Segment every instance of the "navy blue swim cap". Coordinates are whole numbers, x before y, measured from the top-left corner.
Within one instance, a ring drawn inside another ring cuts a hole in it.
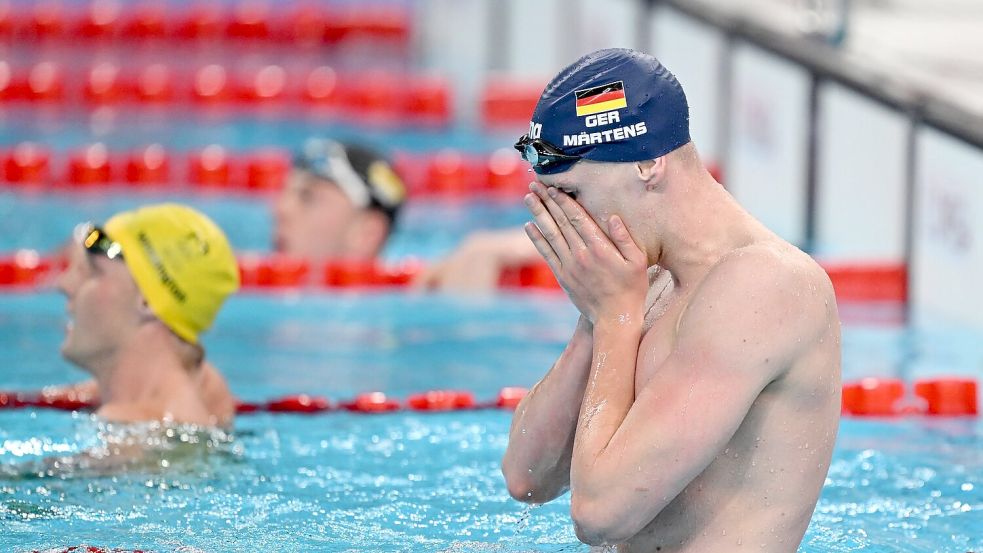
[[[545,88],[534,111],[529,132],[516,145],[538,174],[553,174],[565,171],[580,159],[608,162],[631,162],[658,158],[690,142],[688,105],[684,92],[673,74],[653,56],[628,49],[604,49],[588,54],[560,72]]]

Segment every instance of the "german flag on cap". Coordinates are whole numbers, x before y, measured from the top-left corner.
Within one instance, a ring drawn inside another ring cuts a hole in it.
[[[603,85],[575,91],[576,101],[576,112],[579,117],[609,111],[626,108],[627,104],[623,81],[618,81]]]

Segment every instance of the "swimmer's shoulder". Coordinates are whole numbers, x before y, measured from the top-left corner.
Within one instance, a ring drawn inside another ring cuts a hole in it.
[[[741,316],[735,320],[748,320],[759,314],[773,320],[782,321],[781,335],[807,341],[823,329],[827,328],[830,317],[835,315],[835,297],[827,274],[812,258],[797,248],[781,240],[762,240],[732,251],[718,261],[703,280],[691,301],[703,309],[711,310],[714,303],[729,307],[730,315]]]
[[[134,423],[158,420],[161,418],[160,409],[142,404],[122,402],[115,402],[103,405],[95,413],[97,417],[107,422],[120,423]]]

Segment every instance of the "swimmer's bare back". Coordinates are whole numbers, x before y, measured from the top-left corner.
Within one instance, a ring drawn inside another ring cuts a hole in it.
[[[602,382],[589,381],[593,365],[605,360],[591,349],[596,326],[582,320],[564,354],[517,410],[503,467],[512,496],[531,503],[549,501],[570,486],[574,449],[593,433],[609,433],[607,445],[572,479],[572,515],[580,538],[590,544],[616,544],[619,551],[672,553],[734,550],[741,546],[767,552],[794,552],[805,532],[825,478],[836,433],[840,403],[839,323],[830,281],[812,258],[777,239],[763,240],[724,256],[694,287],[668,289],[655,319],[642,335],[634,365],[634,400],[614,430],[605,419],[609,405],[580,403],[591,387],[603,386],[603,378],[619,378],[610,372],[594,371]]]

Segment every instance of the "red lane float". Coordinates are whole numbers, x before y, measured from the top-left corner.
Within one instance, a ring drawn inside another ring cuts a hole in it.
[[[902,380],[890,378],[866,378],[859,381],[844,383],[842,397],[843,412],[848,414],[864,416],[894,416],[902,413],[901,401],[905,394],[905,385]]]
[[[347,410],[362,413],[381,413],[397,411],[404,407],[399,400],[387,396],[381,392],[372,392],[360,394],[351,401],[341,403],[340,406]]]
[[[914,395],[923,400],[924,406],[918,404],[907,394],[907,385],[903,380],[892,378],[867,378],[843,384],[843,415],[887,417],[906,415],[949,416],[978,416],[978,382],[971,378],[940,378],[919,380],[914,383]],[[484,409],[501,409],[514,410],[528,393],[526,388],[506,387],[501,389],[492,401],[477,402],[473,393],[459,390],[434,390],[410,395],[404,402],[380,392],[361,393],[351,400],[343,400],[336,403],[325,397],[305,394],[288,395],[265,402],[237,402],[237,413],[244,414],[265,412],[277,413],[316,414],[343,410],[363,414],[396,412],[406,409],[419,412],[439,412]],[[69,395],[55,396],[49,394],[6,392],[0,390],[0,409],[43,408],[74,411],[95,409],[96,405]]]
[[[502,408],[515,409],[521,401],[528,393],[528,389],[517,387],[505,387],[499,393],[496,402],[496,406]]]
[[[274,290],[306,287],[349,288],[401,288],[410,285],[425,267],[420,261],[412,259],[397,263],[356,260],[336,260],[314,265],[305,260],[280,254],[241,253],[238,258],[241,284],[245,290],[267,289]],[[64,259],[44,257],[32,250],[22,250],[8,255],[0,255],[0,287],[36,286],[54,271],[64,266]],[[499,279],[499,288],[550,291],[561,291],[560,287],[551,270],[544,261],[504,268]],[[202,180],[203,186],[222,186],[223,178],[214,177],[214,181]],[[828,272],[835,278],[836,268],[829,268]],[[857,296],[848,296],[847,301],[855,301]],[[879,384],[876,389],[881,390],[886,384]],[[837,295],[839,302],[845,299]]]
[[[342,410],[365,414],[394,412],[409,409],[420,412],[501,408],[513,410],[526,391],[522,388],[509,387],[501,389],[496,400],[483,403],[476,402],[473,393],[464,391],[434,390],[409,396],[405,402],[380,392],[359,393],[355,398],[334,403],[326,397],[306,394],[289,395],[264,402],[237,401],[236,410],[239,415],[264,412],[271,413],[315,414]],[[67,394],[62,396],[43,395],[38,393],[21,393],[0,391],[0,408],[15,409],[33,407],[72,411],[94,409],[99,406],[91,402],[81,401]]]
[[[407,404],[412,410],[419,411],[446,411],[455,410],[472,409],[476,407],[475,399],[472,393],[466,391],[444,390],[434,390],[423,393],[411,395],[407,399]]]
[[[50,549],[43,551],[34,550],[33,553],[106,553],[144,553],[144,550],[127,550],[115,548],[111,549],[94,546],[88,546],[81,545],[77,546],[71,546],[61,550],[55,549]]]
[[[908,278],[906,266],[898,263],[855,263],[845,264],[825,261],[821,263],[829,275],[837,296],[841,300],[903,302],[907,300],[907,286]]]
[[[267,403],[265,407],[265,411],[276,413],[318,413],[332,410],[334,405],[326,398],[319,396],[310,396],[306,394],[297,394],[273,400]]]
[[[930,415],[955,416],[978,415],[978,386],[976,380],[969,378],[950,377],[918,380],[914,384],[914,391],[916,395],[924,399],[927,404],[926,413]]]

